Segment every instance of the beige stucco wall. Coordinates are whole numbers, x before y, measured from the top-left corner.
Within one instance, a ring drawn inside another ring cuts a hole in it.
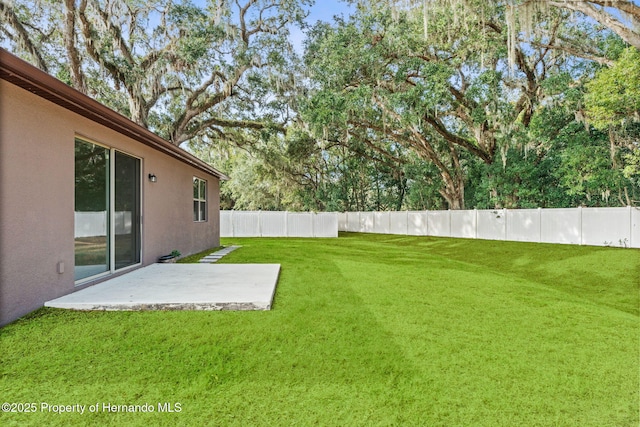
[[[74,283],[74,141],[76,137],[83,137],[142,159],[142,236],[143,266],[155,262],[157,257],[176,249],[186,255],[219,245],[219,183],[217,178],[190,166],[11,84],[0,79],[0,325],[5,324],[43,305],[45,301],[77,290]],[[194,223],[192,215],[192,176],[197,176],[208,181],[209,220],[203,223]],[[152,183],[146,178],[150,172],[158,177],[157,183]],[[58,263],[64,263],[64,273],[58,273]]]

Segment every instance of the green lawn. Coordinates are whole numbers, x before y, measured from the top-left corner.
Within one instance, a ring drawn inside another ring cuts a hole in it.
[[[639,314],[640,250],[397,236],[345,234],[338,239],[225,239],[223,243],[244,246],[222,259],[224,263],[276,262],[283,265],[272,312],[75,312],[45,309],[0,330],[0,401],[37,404],[38,413],[0,414],[0,425],[162,425],[479,426],[639,426],[639,383],[640,331]],[[85,415],[42,413],[40,403],[87,406]],[[108,413],[101,406],[153,404],[154,413]],[[157,404],[179,402],[180,412],[158,413]],[[90,405],[99,403],[98,413],[88,413]]]

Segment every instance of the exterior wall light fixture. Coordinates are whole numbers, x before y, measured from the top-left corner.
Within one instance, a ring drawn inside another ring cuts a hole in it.
[[[151,173],[148,176],[150,182],[154,182],[153,183],[157,182],[157,176],[155,174]]]

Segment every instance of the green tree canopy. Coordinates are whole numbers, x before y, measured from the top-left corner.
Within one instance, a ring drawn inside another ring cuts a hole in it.
[[[210,0],[200,7],[189,0],[160,1],[156,0],[81,0],[47,1],[18,0],[14,2],[0,2],[0,16],[4,19],[1,34],[11,44],[12,49],[75,87],[128,116],[134,121],[155,131],[177,145],[196,137],[223,138],[239,129],[258,129],[283,126],[281,112],[270,109],[280,87],[291,82],[290,64],[293,60],[293,49],[288,39],[289,26],[302,24],[308,0],[246,0],[242,1]]]
[[[593,80],[587,83],[588,93],[585,100],[588,119],[595,126],[601,129],[605,129],[611,126],[623,126],[628,123],[640,121],[640,50],[630,47],[623,51],[619,58],[612,67],[602,69]]]

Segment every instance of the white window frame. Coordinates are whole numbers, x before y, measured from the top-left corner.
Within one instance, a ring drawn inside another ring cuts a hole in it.
[[[193,178],[193,189],[195,190],[197,182],[198,195],[196,195],[194,190],[193,204],[194,212],[194,222],[208,222],[208,211],[207,190],[208,184],[206,180],[195,176]],[[202,194],[202,184],[204,184],[204,194]],[[204,203],[204,210],[201,208]]]

